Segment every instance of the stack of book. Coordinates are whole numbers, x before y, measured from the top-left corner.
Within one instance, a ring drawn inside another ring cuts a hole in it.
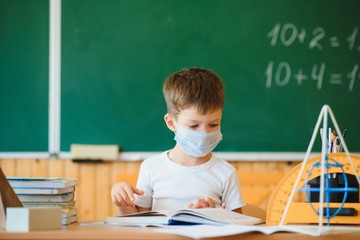
[[[62,224],[67,225],[72,223],[77,222],[78,218],[77,216],[78,212],[75,204],[74,195],[75,188],[77,184],[77,181],[73,179],[57,178],[34,178],[12,177],[7,178],[12,187],[19,198],[21,202],[24,207],[62,207]]]

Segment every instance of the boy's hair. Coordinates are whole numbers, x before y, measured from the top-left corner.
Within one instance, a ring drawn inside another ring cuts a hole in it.
[[[201,114],[205,114],[209,112],[212,112],[218,109],[222,109],[224,104],[224,87],[221,78],[215,73],[209,70],[201,68],[189,68],[187,69],[183,69],[170,75],[165,81],[163,87],[163,92],[167,107],[167,111],[176,118],[182,109],[183,110],[192,107],[196,107]]]

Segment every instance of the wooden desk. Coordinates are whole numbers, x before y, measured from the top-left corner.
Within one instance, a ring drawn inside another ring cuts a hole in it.
[[[173,239],[177,240],[182,239],[190,239],[182,236],[153,232],[151,228],[133,227],[103,226],[81,226],[78,222],[58,230],[39,231],[35,231],[27,233],[21,233],[7,232],[3,230],[0,230],[0,239],[22,239],[57,240],[64,239],[77,240],[94,239],[99,240],[118,239],[147,240],[154,239],[152,240]],[[314,237],[306,235],[289,233],[277,233],[269,235],[258,233],[245,233],[247,234],[242,234],[217,238],[209,238],[209,240],[226,239],[233,240],[237,239],[246,240],[289,240],[287,239],[296,240],[298,239],[305,240],[311,239],[316,240],[329,240],[360,239],[360,233],[337,235],[333,235]]]

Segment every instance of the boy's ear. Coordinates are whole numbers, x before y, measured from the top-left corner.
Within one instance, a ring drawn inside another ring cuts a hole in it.
[[[175,132],[176,130],[174,122],[174,120],[171,114],[168,113],[164,115],[164,119],[167,126],[171,131]]]

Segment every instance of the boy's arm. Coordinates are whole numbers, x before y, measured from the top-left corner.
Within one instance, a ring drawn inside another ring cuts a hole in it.
[[[132,213],[136,213],[140,211],[145,211],[151,209],[143,208],[139,207],[135,205],[134,200],[135,202],[135,196],[133,195],[140,195],[144,194],[144,191],[130,185],[130,184],[123,182],[119,182],[114,185],[111,190],[111,196],[112,200],[117,207],[117,210],[120,215],[128,214]]]
[[[130,206],[117,206],[117,213],[118,211],[119,215],[123,215],[135,213],[140,212],[149,211],[152,209],[150,208],[144,208],[137,206],[134,207]]]

